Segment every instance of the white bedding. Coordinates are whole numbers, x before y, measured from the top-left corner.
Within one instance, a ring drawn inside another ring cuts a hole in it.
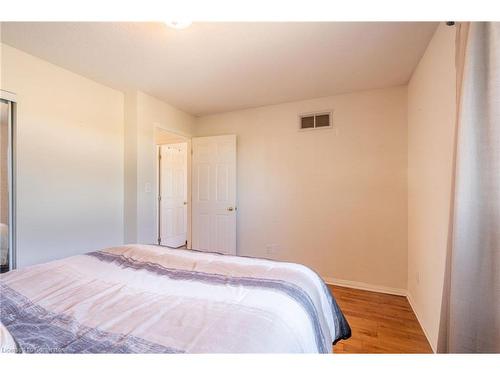
[[[1,298],[1,321],[16,342],[19,350],[29,352],[119,352],[216,353],[269,352],[294,353],[305,352],[320,353],[331,352],[333,341],[350,336],[350,329],[327,287],[316,273],[302,265],[259,259],[180,250],[172,250],[157,246],[129,245],[73,257],[9,272],[0,276]]]

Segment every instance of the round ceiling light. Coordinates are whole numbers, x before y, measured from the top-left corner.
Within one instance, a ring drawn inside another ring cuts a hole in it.
[[[165,21],[166,25],[172,28],[179,29],[184,29],[188,27],[192,24],[192,21],[188,21],[185,20],[181,21]]]

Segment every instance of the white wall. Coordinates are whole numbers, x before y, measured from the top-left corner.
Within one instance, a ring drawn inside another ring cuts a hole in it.
[[[407,281],[407,94],[406,87],[397,87],[257,108],[198,118],[195,128],[196,136],[227,134],[237,134],[238,150],[238,254],[268,257],[298,262],[311,266],[324,277],[340,279],[405,290]],[[334,129],[298,132],[298,114],[333,109]],[[266,245],[278,245],[273,254],[267,254]]]
[[[408,87],[408,288],[409,298],[432,347],[436,349],[439,327],[449,224],[451,184],[453,165],[453,147],[455,132],[455,28],[446,26],[441,23],[413,75]]]
[[[126,210],[125,226],[126,230],[125,236],[126,242],[156,243],[157,233],[156,214],[157,208],[156,159],[155,126],[183,135],[190,137],[193,131],[194,117],[183,112],[168,104],[141,92],[126,93],[126,153],[125,168],[127,172],[125,184],[126,198],[125,204]],[[130,156],[129,152],[137,157]]]
[[[124,186],[124,243],[133,243],[137,242],[137,130],[138,123],[137,110],[137,92],[133,91],[129,91],[125,93],[124,112]]]
[[[123,94],[27,54],[4,44],[2,50],[2,87],[17,94],[18,103],[17,124],[17,230],[18,266],[24,266],[123,243]]]

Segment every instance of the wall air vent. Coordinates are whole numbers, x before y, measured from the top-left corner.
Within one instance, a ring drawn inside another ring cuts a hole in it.
[[[317,113],[311,113],[307,114],[299,115],[300,124],[300,130],[304,130],[323,129],[332,127],[332,123],[331,118],[332,112],[321,112]]]

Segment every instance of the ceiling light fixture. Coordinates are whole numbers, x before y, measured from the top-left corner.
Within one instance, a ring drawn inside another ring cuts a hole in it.
[[[184,29],[188,27],[192,24],[192,21],[189,21],[184,20],[180,21],[165,21],[166,25],[172,28],[179,29]]]

